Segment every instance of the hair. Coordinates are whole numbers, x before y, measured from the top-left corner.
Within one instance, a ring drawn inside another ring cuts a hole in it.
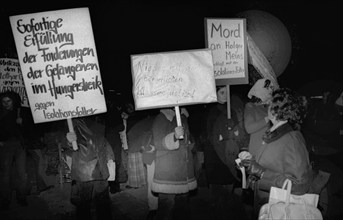
[[[13,108],[16,109],[20,107],[21,103],[21,99],[18,93],[11,91],[6,91],[0,94],[0,99],[2,102],[2,99],[6,97],[10,98],[13,102]]]
[[[282,121],[288,121],[292,128],[296,130],[300,130],[300,127],[306,115],[307,109],[307,101],[305,97],[298,94],[290,89],[286,88],[281,88],[276,90],[272,94],[272,98],[270,104],[270,109],[271,113],[275,116],[277,120]]]

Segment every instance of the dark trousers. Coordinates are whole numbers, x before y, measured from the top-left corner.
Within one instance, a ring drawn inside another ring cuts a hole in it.
[[[17,200],[26,200],[26,183],[27,179],[26,168],[26,152],[21,142],[16,140],[6,141],[3,146],[0,146],[0,195],[2,204],[10,203],[11,197],[12,195],[11,178],[13,172],[15,176],[15,184]]]
[[[189,220],[190,218],[189,193],[179,194],[169,194],[159,193],[158,198],[158,208],[156,218],[158,220]]]
[[[111,209],[111,202],[109,196],[108,188],[108,184],[105,180],[103,181],[76,182],[73,180],[72,187],[71,203],[76,206],[76,218],[82,220],[92,219],[92,207],[95,207],[96,216],[98,220],[112,220]]]

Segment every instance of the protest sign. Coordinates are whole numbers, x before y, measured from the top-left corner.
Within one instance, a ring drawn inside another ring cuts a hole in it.
[[[248,64],[246,40],[246,23],[245,19],[229,19],[209,18],[205,18],[205,30],[206,46],[212,50],[213,55],[214,75],[217,85],[248,84]]]
[[[106,107],[103,88],[103,84],[101,79],[90,16],[88,8],[77,8],[73,9],[69,9],[28,14],[11,16],[10,20],[25,86],[28,97],[31,110],[35,123],[45,122],[87,116],[107,112]]]
[[[133,85],[133,95],[135,103],[136,110],[169,107],[194,104],[215,102],[217,101],[215,83],[213,73],[213,63],[211,50],[207,49],[199,50],[179,51],[160,53],[156,53],[136,55],[131,55],[131,61]]]
[[[28,99],[25,88],[21,71],[20,65],[18,59],[6,58],[0,58],[0,91],[1,93],[7,91],[13,91],[19,94],[21,101],[21,106],[24,107],[29,107]]]
[[[241,84],[248,84],[248,60],[246,38],[246,19],[209,18],[205,18],[205,32],[206,46],[212,50],[213,56],[214,74],[216,85],[226,85],[227,89],[227,112],[228,118],[231,118],[230,95],[230,85]]]

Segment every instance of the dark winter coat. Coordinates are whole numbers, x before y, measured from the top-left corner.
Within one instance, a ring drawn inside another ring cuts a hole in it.
[[[104,136],[104,126],[93,121],[89,119],[85,118],[86,119],[77,119],[73,120],[75,133],[77,134],[77,138],[78,150],[73,152],[72,159],[71,175],[72,179],[77,181],[84,182],[96,180],[106,180],[109,176],[109,171],[107,165],[107,163],[111,158],[114,162],[114,155],[111,147],[107,141]]]
[[[264,143],[257,153],[256,162],[266,169],[261,180],[259,180],[255,186],[257,203],[261,205],[267,202],[269,197],[269,193],[271,186],[282,188],[283,183],[288,177],[292,182],[292,194],[296,194],[300,195],[308,192],[313,178],[312,168],[310,163],[309,156],[303,136],[299,131],[292,129],[290,125],[286,123],[270,133],[267,132],[263,139]]]
[[[176,149],[171,149],[175,143],[174,140],[174,130],[177,125],[175,116],[170,122],[163,113],[160,113],[155,119],[152,126],[153,138],[153,142],[156,149],[155,172],[152,187],[152,191],[159,193],[175,194],[186,193],[196,188],[197,184],[195,177],[193,161],[193,156],[191,152],[192,145],[189,141],[190,136],[187,122],[187,118],[182,115],[181,118],[184,129],[184,139],[178,141],[180,146]]]

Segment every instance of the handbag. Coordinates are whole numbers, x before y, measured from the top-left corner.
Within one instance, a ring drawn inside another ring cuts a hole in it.
[[[321,213],[317,206],[319,198],[319,195],[313,194],[295,195],[291,194],[292,182],[286,178],[281,189],[276,187],[271,187],[268,203],[265,204],[260,208],[258,220],[290,219],[317,220],[322,220],[323,218]]]

